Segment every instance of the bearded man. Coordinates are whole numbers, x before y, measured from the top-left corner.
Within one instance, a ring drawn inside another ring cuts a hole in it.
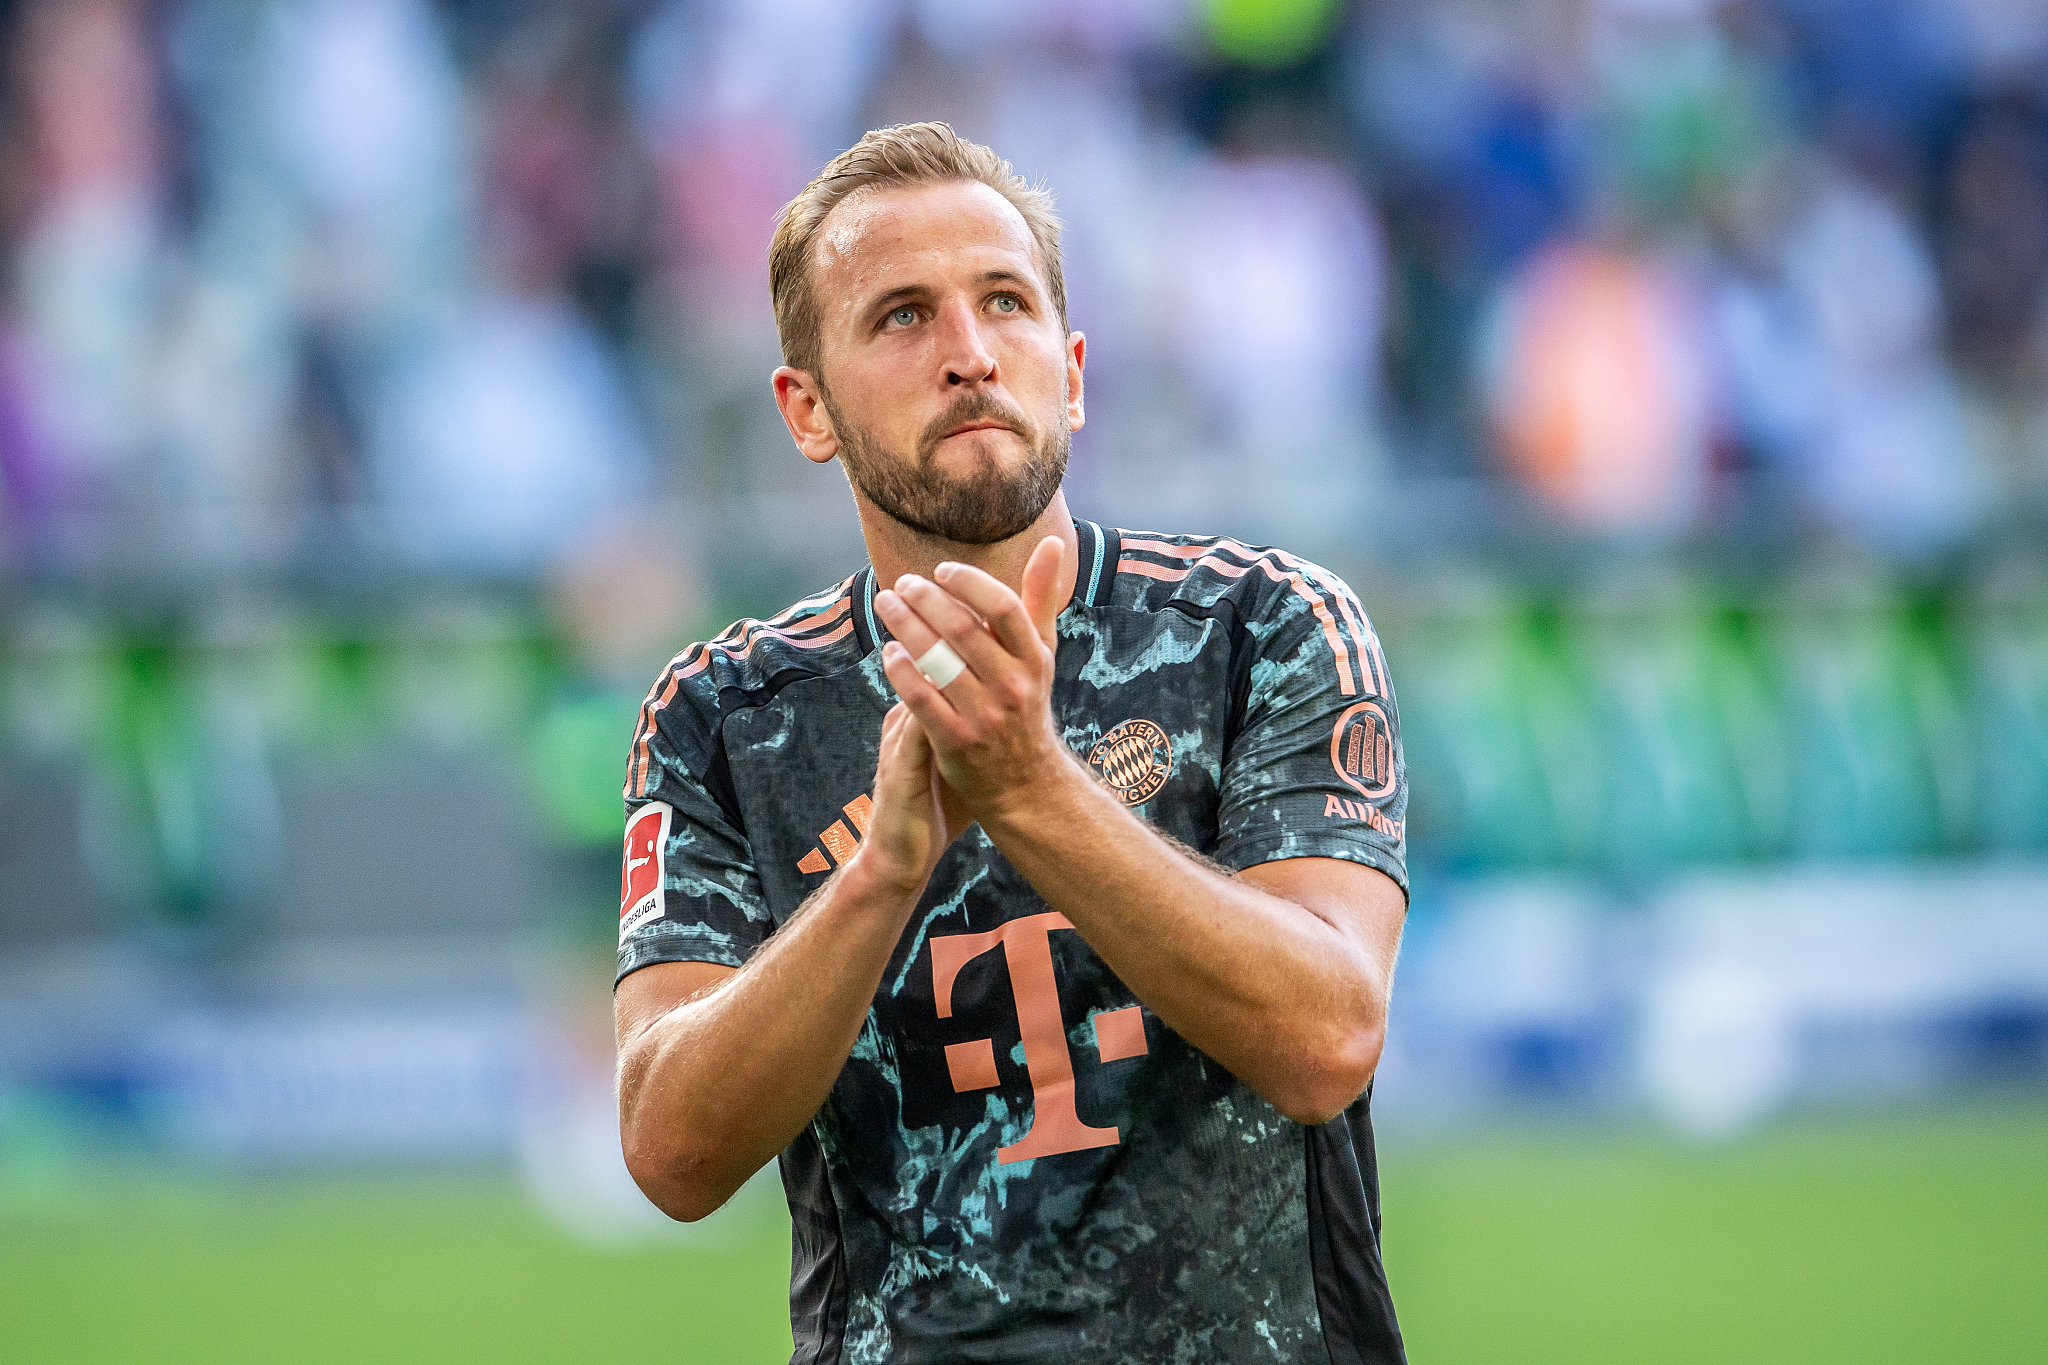
[[[777,1154],[793,1220],[792,1321],[797,1361],[1401,1361],[1403,1351],[1382,1267],[1369,1099],[1405,906],[1404,773],[1386,664],[1357,600],[1333,574],[1289,555],[1225,538],[1109,530],[1070,514],[1061,487],[1072,432],[1082,426],[1085,337],[1068,329],[1057,220],[1048,196],[941,123],[876,130],[829,164],[781,215],[771,252],[771,289],[786,362],[772,377],[777,404],[801,453],[846,470],[871,565],[766,622],[748,620],[679,654],[648,694],[630,755],[617,1005],[621,1126],[628,1167],[653,1202],[679,1219],[704,1217]]]

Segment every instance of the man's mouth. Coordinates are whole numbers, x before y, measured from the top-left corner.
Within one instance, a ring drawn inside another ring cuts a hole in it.
[[[946,438],[983,430],[1012,430],[1006,424],[990,420],[982,420],[961,425],[947,432]]]

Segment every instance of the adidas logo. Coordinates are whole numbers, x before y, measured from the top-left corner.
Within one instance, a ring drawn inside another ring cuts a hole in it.
[[[808,875],[830,871],[835,865],[844,864],[856,851],[870,824],[873,808],[871,797],[863,793],[844,806],[845,820],[836,820],[816,837],[820,847],[813,847],[796,865],[799,873]]]

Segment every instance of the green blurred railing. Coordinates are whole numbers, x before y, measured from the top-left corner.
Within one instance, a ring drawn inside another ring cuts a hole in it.
[[[1568,868],[1628,879],[1686,865],[1744,860],[1872,859],[2048,851],[2048,566],[2023,557],[1944,577],[1901,579],[1869,563],[1755,576],[1687,572],[1664,560],[1641,571],[1606,571],[1541,588],[1502,572],[1438,575],[1367,594],[1396,675],[1413,802],[1409,824],[1417,860],[1450,869]],[[644,681],[586,673],[536,594],[419,585],[378,605],[324,606],[282,599],[146,616],[66,597],[20,597],[7,612],[1,661],[7,761],[73,764],[86,773],[87,824],[124,831],[89,850],[94,871],[117,897],[167,924],[199,924],[263,892],[278,856],[271,784],[280,765],[313,766],[398,747],[491,753],[522,768],[536,834],[573,855],[607,858],[620,830],[619,772]]]

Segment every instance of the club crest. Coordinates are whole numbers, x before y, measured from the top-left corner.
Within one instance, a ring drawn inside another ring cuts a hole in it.
[[[1121,723],[1108,731],[1088,750],[1086,762],[1108,788],[1117,794],[1126,805],[1138,805],[1153,796],[1163,785],[1172,771],[1173,755],[1169,739],[1161,727],[1149,720],[1135,719]]]

